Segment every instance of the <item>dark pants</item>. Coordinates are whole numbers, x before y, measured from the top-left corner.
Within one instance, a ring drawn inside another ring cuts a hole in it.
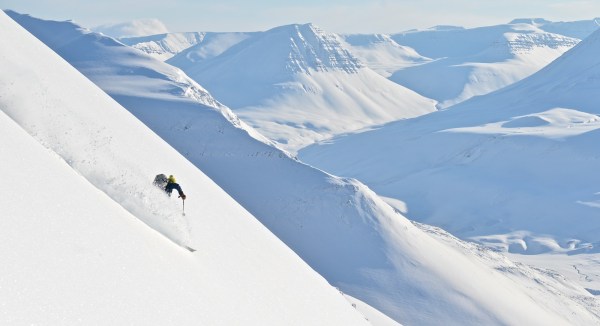
[[[170,197],[173,190],[173,189],[177,190],[179,194],[179,196],[183,196],[184,194],[179,184],[175,183],[168,183],[165,188],[165,190]]]

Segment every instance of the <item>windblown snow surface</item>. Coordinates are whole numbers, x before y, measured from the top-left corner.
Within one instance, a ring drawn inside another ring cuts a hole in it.
[[[0,50],[0,158],[0,168],[7,173],[2,184],[0,233],[3,243],[0,253],[0,325],[48,324],[53,325],[363,325],[370,324],[341,295],[206,176],[102,91],[2,12],[0,16],[0,36],[3,46]],[[188,196],[184,218],[180,199],[168,197],[150,183],[157,172],[172,173],[179,177]],[[193,254],[174,243],[191,245],[199,250]]]
[[[600,244],[600,175],[597,170],[600,162],[600,109],[597,98],[600,87],[600,31],[597,31],[545,68],[528,78],[494,93],[472,99],[441,112],[388,125],[377,130],[333,140],[301,151],[301,158],[332,173],[359,178],[381,195],[402,201],[403,209],[410,218],[441,227],[462,238],[475,240],[501,251],[517,254],[546,256],[530,257],[515,255],[511,257],[559,270],[597,295],[600,289],[598,248]]]
[[[358,181],[331,176],[301,163],[274,147],[238,120],[199,86],[177,70],[101,37],[82,35],[84,41],[56,47],[57,51],[104,89],[206,173],[253,214],[332,284],[361,302],[350,299],[376,325],[387,325],[389,321],[362,304],[364,302],[406,325],[555,324],[598,324],[598,307],[593,297],[581,287],[554,273],[513,263],[503,256],[475,245],[462,242],[439,229],[423,225],[414,225]],[[204,210],[218,203],[203,193],[190,196],[187,202],[195,201],[198,223],[193,225],[192,230],[205,230],[203,223],[214,222]],[[47,22],[12,15],[43,40],[57,32],[48,28]],[[197,182],[185,176],[179,179],[186,188],[192,187]],[[218,248],[207,244],[203,242],[209,254]],[[91,53],[96,53],[102,60],[95,59]],[[345,325],[342,320],[331,325]],[[255,259],[250,254],[245,260]]]
[[[387,122],[420,115],[434,111],[434,102],[388,80],[361,64],[352,54],[342,47],[337,35],[326,33],[312,24],[281,26],[259,33],[233,46],[214,58],[191,63],[185,50],[167,62],[184,70],[188,75],[208,89],[218,100],[233,109],[241,118],[267,137],[275,141],[283,148],[292,152],[311,143],[340,134]]]

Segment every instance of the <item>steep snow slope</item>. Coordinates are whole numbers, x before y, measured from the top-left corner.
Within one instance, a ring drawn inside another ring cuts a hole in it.
[[[386,315],[377,310],[365,303],[357,299],[347,295],[345,295],[346,299],[355,307],[365,315],[365,318],[374,325],[381,326],[395,326],[399,325],[398,323]]]
[[[398,70],[389,77],[392,81],[409,88],[425,96],[439,101],[438,108],[445,108],[475,96],[486,94],[525,78],[545,66],[575,45],[579,40],[556,34],[547,33],[532,24],[516,23],[470,29],[434,29],[423,31],[412,31],[391,36],[397,43],[415,48],[421,54],[437,60],[428,63]]]
[[[366,321],[342,296],[207,177],[130,114],[53,52],[4,14],[0,12],[1,47],[0,52],[0,99],[1,167],[8,175],[0,187],[2,214],[0,234],[4,243],[0,251],[3,261],[1,268],[0,324],[66,324],[287,325],[368,325]],[[174,173],[182,179],[189,199],[186,218],[181,216],[181,202],[149,184],[157,172]],[[189,243],[200,250],[192,254],[140,222],[149,225],[175,242]]]
[[[142,37],[120,38],[119,40],[125,44],[147,53],[160,60],[165,61],[182,52],[186,53],[180,57],[185,58],[185,63],[191,62],[195,62],[213,57],[218,55],[230,47],[249,37],[252,33],[223,33],[201,32],[191,32],[189,33],[171,33]]]
[[[445,242],[434,239],[415,227],[359,182],[333,177],[295,161],[277,149],[250,138],[233,117],[223,118],[227,111],[219,107],[200,106],[196,99],[208,98],[208,93],[201,96],[199,87],[163,64],[117,46],[104,39],[87,37],[88,45],[77,41],[76,47],[64,46],[58,52],[71,55],[71,62],[103,87],[112,86],[110,93],[222,186],[333,284],[342,290],[379,309],[395,319],[408,324],[523,324],[542,323],[565,324],[597,324],[597,311],[592,296],[558,276],[516,265],[502,257],[477,247],[464,244],[440,231],[430,233],[442,238]],[[39,28],[37,35],[42,39],[54,33],[49,28]],[[86,55],[79,61],[74,56],[96,51],[101,60]],[[44,23],[16,18],[28,27]],[[203,206],[212,203],[212,198],[196,196]],[[357,308],[371,310],[358,303]],[[390,320],[378,318],[382,323]]]
[[[194,79],[203,85],[220,101],[232,108],[240,117],[266,136],[292,152],[315,141],[378,124],[432,112],[434,108],[434,102],[387,80],[361,64],[356,58],[343,48],[335,35],[325,33],[311,24],[283,26],[258,34],[234,46],[211,60],[204,60],[191,65],[180,58],[183,53],[168,61],[178,66]]]
[[[534,254],[546,252],[598,252],[599,211],[598,199],[600,176],[596,171],[599,162],[600,112],[596,98],[600,85],[600,32],[596,32],[550,65],[527,79],[491,94],[479,97],[430,116],[392,124],[378,130],[337,140],[302,151],[301,158],[336,174],[358,177],[384,196],[405,200],[410,218],[441,226],[464,238],[477,239],[491,246],[512,252]]]

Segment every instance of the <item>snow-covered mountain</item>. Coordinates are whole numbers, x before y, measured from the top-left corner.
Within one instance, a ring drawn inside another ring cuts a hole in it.
[[[58,47],[57,51],[109,93],[233,196],[256,216],[333,285],[404,323],[424,325],[444,324],[598,324],[598,314],[593,297],[583,289],[553,274],[510,262],[504,257],[479,247],[461,242],[440,230],[422,226],[418,229],[358,181],[334,177],[295,161],[281,151],[248,135],[251,131],[215,101],[208,101],[210,95],[201,91],[200,87],[179,71],[108,39],[82,35],[80,42]],[[208,255],[221,255],[220,247],[209,244],[213,237],[201,238],[216,231],[212,223],[229,223],[229,214],[211,215],[210,207],[222,204],[211,197],[210,189],[201,189],[187,201],[196,204],[185,212],[197,212],[191,230],[200,229],[202,234],[198,247]],[[54,33],[45,22],[11,14],[43,40]],[[256,251],[250,254],[243,250],[244,262],[249,263],[271,253]],[[196,187],[197,180],[185,176],[179,179],[186,189]],[[214,234],[236,242],[237,233]],[[370,308],[358,303],[357,308],[369,310],[368,316],[375,316]],[[345,321],[339,319],[331,325],[346,325]],[[174,169],[168,166],[148,170]],[[235,246],[225,252],[239,250]],[[378,322],[390,322],[379,317]],[[229,266],[237,264],[234,259]]]
[[[600,108],[596,99],[600,86],[600,31],[597,31],[568,52],[532,76],[496,92],[469,100],[445,111],[388,125],[378,130],[342,138],[301,151],[302,159],[331,172],[360,179],[382,195],[406,202],[408,217],[439,226],[463,238],[475,239],[504,251],[529,254],[552,253],[598,253],[600,224],[597,218],[600,206],[599,190],[600,176],[597,172],[600,155]],[[598,288],[590,287],[591,292],[597,293]]]
[[[339,35],[343,39],[345,47],[362,62],[368,67],[387,78],[395,72],[401,69],[418,65],[432,61],[432,59],[422,56],[410,47],[402,46],[395,42],[389,35],[381,34],[355,34],[343,35]]]
[[[0,189],[2,212],[0,235],[2,239],[0,276],[0,325],[53,324],[123,325],[198,325],[368,325],[367,321],[332,287],[218,186],[138,120],[51,50],[9,18],[4,12],[0,12],[0,36],[3,46],[0,50],[0,166],[6,174]],[[181,214],[181,201],[167,196],[150,183],[157,172],[173,173],[186,182],[184,189],[188,196],[185,218]],[[187,244],[199,249],[193,254],[174,243]]]
[[[165,61],[182,52],[186,52],[179,58],[183,58],[183,64],[192,63],[214,57],[220,54],[230,47],[249,37],[253,33],[224,33],[202,32],[190,32],[188,33],[170,33],[141,37],[119,38],[121,42],[149,54],[162,61]]]
[[[393,81],[439,102],[438,107],[445,108],[475,96],[489,93],[520,80],[534,73],[548,64],[579,42],[580,40],[544,31],[538,25],[519,20],[509,24],[468,29],[444,27],[438,27],[426,30],[406,32],[392,35],[391,38],[398,43],[415,49],[420,54],[436,60],[427,63],[397,70],[389,78]]]
[[[119,38],[118,40],[127,45],[144,52],[162,61],[164,61],[170,58],[184,50],[203,41],[207,33],[199,32],[190,32],[186,33],[167,33],[148,36],[134,37],[127,37]]]
[[[554,22],[539,18],[521,18],[513,20],[510,24],[518,24],[523,23],[535,25],[542,30],[552,33],[579,39],[581,40],[586,38],[600,27],[600,18],[596,18],[588,20],[565,22]]]
[[[317,140],[387,122],[420,115],[434,111],[434,102],[388,80],[362,65],[350,52],[342,47],[337,36],[326,33],[311,24],[282,26],[254,35],[230,48],[217,57],[190,64],[186,53],[182,53],[167,61],[181,68],[195,80],[204,86],[219,100],[231,108],[245,121],[287,150],[293,151]]]
[[[179,52],[175,58],[170,58],[167,62],[172,65],[182,68],[187,68],[205,60],[214,58],[224,52],[231,47],[248,38],[249,38],[256,33],[246,32],[228,33],[222,32],[220,33],[211,32],[206,33],[202,41],[194,45]]]

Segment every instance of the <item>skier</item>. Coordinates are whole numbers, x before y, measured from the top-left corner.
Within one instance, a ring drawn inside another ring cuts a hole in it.
[[[179,198],[182,198],[182,200],[186,200],[186,196],[183,192],[180,185],[177,183],[175,178],[172,174],[167,178],[165,174],[160,174],[155,177],[153,184],[162,189],[170,196],[171,196],[173,189],[177,190],[179,194]]]
[[[153,184],[163,190],[170,196],[174,188],[179,192],[179,198],[182,198],[183,211],[181,215],[185,216],[185,202],[186,196],[183,192],[179,184],[177,184],[175,178],[172,174],[167,178],[165,174],[160,174],[155,177]],[[195,252],[197,250],[184,244],[178,244],[185,248],[191,252]]]
[[[173,190],[174,189],[178,190],[179,198],[182,198],[182,200],[186,200],[186,196],[183,192],[180,186],[176,181],[175,177],[172,175],[170,175],[167,180],[167,186],[166,184],[165,190],[170,197]]]

